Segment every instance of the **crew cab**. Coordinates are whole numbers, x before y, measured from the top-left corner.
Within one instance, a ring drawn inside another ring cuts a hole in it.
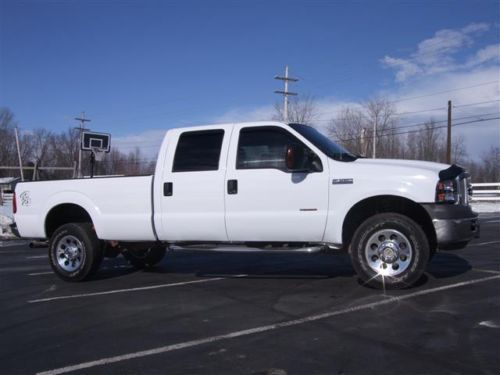
[[[96,178],[18,183],[15,190],[15,221],[21,237],[49,240],[49,259],[54,272],[64,280],[73,281],[84,280],[97,270],[104,256],[115,256],[121,252],[135,266],[152,266],[161,260],[167,247],[186,244],[211,244],[213,249],[228,244],[270,251],[313,251],[336,250],[349,252],[353,266],[362,282],[375,287],[404,288],[413,285],[421,276],[436,250],[462,248],[479,232],[478,218],[469,205],[470,184],[467,172],[459,166],[420,161],[369,159],[354,156],[310,126],[269,121],[201,126],[168,130],[161,145],[154,175],[149,176]]]

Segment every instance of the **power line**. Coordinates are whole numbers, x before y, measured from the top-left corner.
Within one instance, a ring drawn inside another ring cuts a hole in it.
[[[491,118],[474,120],[473,121],[469,121],[453,124],[451,125],[452,127],[457,126],[475,123],[488,121],[493,120],[500,119],[500,115],[499,117],[495,117]],[[420,131],[425,131],[425,129],[416,129],[418,130],[414,130],[402,132],[398,132],[386,134],[379,134],[375,137],[380,137],[398,135],[408,134],[422,132]],[[335,139],[335,141],[344,142],[346,142],[356,140],[360,138],[360,136],[346,139]],[[438,129],[447,128],[447,125],[441,125],[443,126],[438,126],[432,127],[432,130]],[[365,136],[365,139],[369,139],[373,138],[373,136]]]
[[[441,110],[445,110],[448,108],[446,107],[437,107],[439,108],[424,109],[415,111],[403,112],[394,113],[394,116],[401,116],[409,114],[414,114],[430,112]],[[454,105],[453,108],[458,108],[471,106],[490,103],[496,102],[500,102],[500,98],[495,100],[485,101],[482,102],[468,103],[461,105]],[[325,115],[331,115],[335,114],[333,111],[331,112],[321,112],[317,114],[318,116]],[[316,120],[317,122],[321,122],[330,121],[330,119],[326,120]],[[358,104],[358,106],[362,106],[360,105]],[[393,102],[388,102],[391,103]]]
[[[443,123],[447,122],[449,120],[438,120],[440,121],[430,120],[432,121],[428,121],[419,123],[398,126],[393,129],[400,129],[407,128],[416,127],[429,124],[432,123],[436,124]],[[459,117],[458,118],[454,118],[454,120],[460,120],[478,117],[485,116],[497,115],[500,113],[496,112],[492,112],[494,113],[488,113],[472,115]],[[380,130],[383,131],[385,130]]]
[[[441,91],[413,97],[404,97],[397,100],[390,101],[389,103],[396,103],[404,101],[412,100],[421,98],[426,97],[438,95],[443,93],[447,93],[449,92],[463,90],[478,87],[487,85],[500,82],[500,80],[493,80],[495,81],[484,82],[479,84],[451,89]]]
[[[452,107],[457,108],[472,106],[478,105],[491,103],[496,102],[500,102],[500,99],[496,99],[496,100],[485,101],[481,102],[471,103],[459,105],[455,105]]]
[[[429,109],[423,110],[413,111],[405,112],[395,113],[396,116],[402,116],[410,114],[414,114],[430,112],[441,110],[445,110],[448,108],[444,107],[440,107],[438,108]]]

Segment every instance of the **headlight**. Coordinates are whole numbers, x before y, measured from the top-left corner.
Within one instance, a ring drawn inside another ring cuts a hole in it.
[[[437,183],[436,190],[436,203],[456,203],[458,200],[458,194],[455,180],[442,180]]]

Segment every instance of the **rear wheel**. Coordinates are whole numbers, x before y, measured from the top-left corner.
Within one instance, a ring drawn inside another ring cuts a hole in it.
[[[166,251],[164,246],[149,246],[151,247],[139,248],[135,248],[131,247],[122,249],[122,254],[127,261],[136,268],[140,268],[151,267],[155,265],[161,261],[165,255]]]
[[[351,257],[353,265],[358,275],[364,284],[379,288],[396,289],[406,288],[415,284],[422,275],[428,262],[430,253],[429,245],[425,234],[420,226],[408,217],[394,213],[383,213],[371,217],[361,224],[354,234],[351,246]]]
[[[103,257],[101,244],[96,235],[91,223],[70,223],[62,226],[57,229],[52,236],[49,243],[49,258],[50,264],[54,272],[61,278],[66,281],[81,281],[85,279],[97,270],[101,262]]]

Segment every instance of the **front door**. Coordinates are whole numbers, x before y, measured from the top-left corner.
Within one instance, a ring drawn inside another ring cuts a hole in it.
[[[226,174],[226,224],[229,241],[317,242],[323,239],[327,219],[329,178],[327,158],[287,127],[271,126],[247,127],[238,124],[233,130]],[[293,173],[287,169],[285,157],[287,146],[291,145],[301,150],[300,154],[316,161],[316,171]]]

